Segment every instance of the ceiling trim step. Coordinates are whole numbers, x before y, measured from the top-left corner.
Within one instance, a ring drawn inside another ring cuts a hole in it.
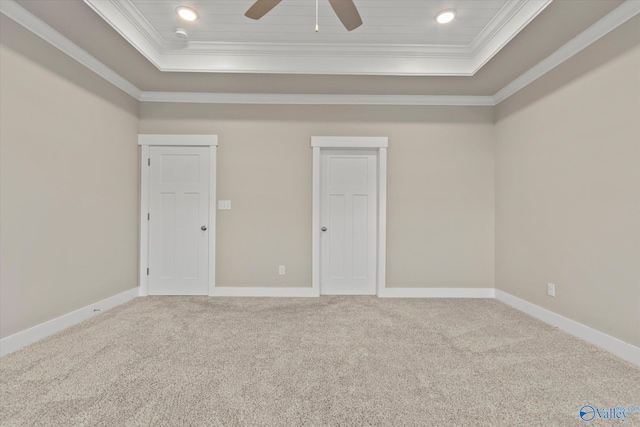
[[[604,36],[640,13],[640,1],[626,1],[556,51],[508,84],[492,96],[405,95],[356,95],[334,94],[275,94],[229,93],[175,92],[164,92],[142,91],[130,82],[18,4],[15,0],[1,0],[0,5],[0,12],[33,33],[139,101],[146,102],[169,102],[235,104],[278,104],[301,105],[374,105],[455,106],[495,106]]]
[[[626,1],[606,15],[537,64],[508,84],[494,95],[496,105],[525,87],[540,77],[561,64],[604,36],[640,13],[640,1],[636,0]]]
[[[25,9],[13,0],[2,0],[0,3],[0,12],[44,40],[103,78],[133,97],[139,100],[142,91],[134,85],[100,61],[37,17]]]
[[[270,104],[293,105],[385,105],[408,106],[494,106],[495,102],[492,96],[448,96],[426,95],[365,95],[343,94],[279,94],[245,93],[214,93],[192,92],[143,92],[139,101],[146,102],[202,103],[223,104]]]

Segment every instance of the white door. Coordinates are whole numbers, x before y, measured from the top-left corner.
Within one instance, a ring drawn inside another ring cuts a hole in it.
[[[321,253],[320,265],[321,277],[320,290],[322,294],[363,295],[376,295],[377,209],[377,156],[375,151],[365,150],[323,150],[321,157]]]
[[[149,242],[149,268],[148,295],[208,295],[209,174],[209,147],[186,147],[158,146],[150,147]]]

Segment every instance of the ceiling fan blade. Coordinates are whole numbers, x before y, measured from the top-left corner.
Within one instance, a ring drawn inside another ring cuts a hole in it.
[[[245,16],[252,19],[257,20],[261,18],[270,11],[277,5],[282,1],[280,0],[258,0],[246,11]]]
[[[329,0],[329,2],[338,17],[342,23],[348,31],[352,31],[354,29],[359,27],[363,23],[359,13],[353,1],[354,0]]]

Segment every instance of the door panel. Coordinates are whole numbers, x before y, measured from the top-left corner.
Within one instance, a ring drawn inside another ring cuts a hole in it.
[[[376,153],[368,150],[352,151],[323,151],[321,158],[321,226],[327,229],[321,233],[321,294],[335,294],[372,295],[376,293],[376,264],[377,160]]]
[[[330,249],[328,253],[329,265],[329,277],[334,278],[341,278],[345,276],[345,260],[346,254],[344,245],[345,235],[345,195],[329,194],[329,217],[327,222],[333,238],[327,239],[327,245]]]
[[[155,229],[160,233],[159,240],[150,242],[150,246],[160,251],[161,258],[159,275],[163,278],[172,278],[175,273],[175,208],[175,203],[176,195],[172,193],[160,193],[160,211],[157,213],[153,211],[154,221],[158,218],[159,227]],[[154,267],[154,274],[156,269]]]
[[[200,240],[200,235],[204,234],[200,228],[199,211],[200,213],[200,194],[194,193],[184,193],[184,224],[185,228],[183,232],[184,238],[185,256],[180,258],[184,262],[183,271],[184,277],[193,279],[199,277],[199,259],[198,255]],[[209,223],[206,220],[205,224]]]
[[[368,272],[368,231],[369,227],[368,208],[368,195],[353,195],[353,260],[353,278],[366,279]]]
[[[209,178],[209,147],[175,147],[163,146],[150,148],[150,179],[149,270],[148,294],[153,295],[208,295],[208,260]]]

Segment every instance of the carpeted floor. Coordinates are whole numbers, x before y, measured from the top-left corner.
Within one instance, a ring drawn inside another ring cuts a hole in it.
[[[640,368],[494,300],[452,299],[380,299],[375,297],[265,298],[150,297],[137,299],[0,359],[0,426],[324,426],[585,426],[578,413],[585,404],[598,408],[640,406]],[[628,414],[626,421],[594,418],[592,425],[640,426],[640,412]]]

